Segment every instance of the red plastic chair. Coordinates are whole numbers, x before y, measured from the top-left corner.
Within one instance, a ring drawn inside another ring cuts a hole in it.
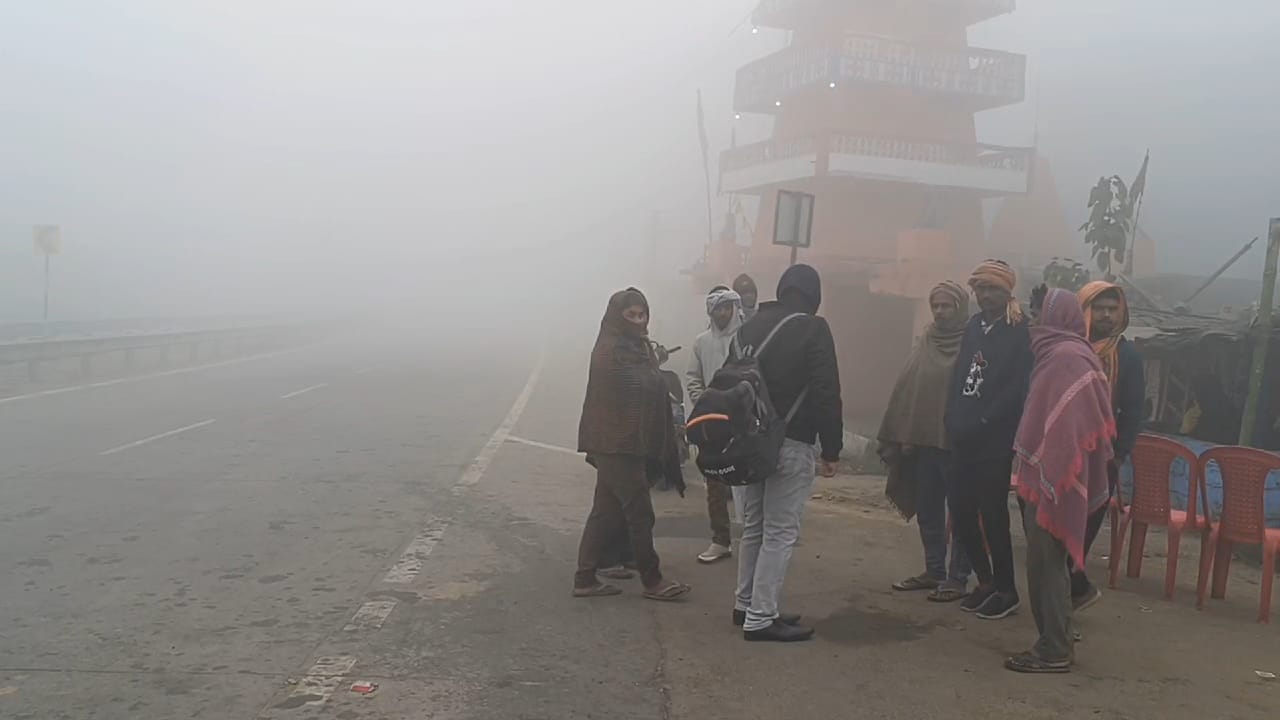
[[[1266,479],[1270,471],[1280,469],[1280,456],[1257,449],[1241,447],[1218,447],[1207,451],[1201,458],[1201,474],[1211,461],[1218,464],[1223,480],[1223,512],[1207,541],[1202,547],[1197,595],[1197,607],[1203,610],[1208,576],[1212,564],[1212,598],[1224,599],[1234,544],[1261,544],[1263,549],[1261,593],[1258,622],[1269,623],[1275,561],[1280,545],[1280,529],[1270,529],[1265,526],[1264,501]]]
[[[1116,587],[1125,531],[1132,525],[1126,575],[1133,578],[1139,577],[1148,527],[1153,525],[1167,528],[1167,561],[1164,592],[1165,599],[1173,599],[1181,539],[1185,530],[1199,528],[1202,532],[1202,542],[1207,540],[1211,523],[1208,509],[1207,492],[1199,460],[1193,451],[1178,442],[1160,436],[1141,434],[1137,440],[1132,453],[1133,469],[1132,501],[1127,509],[1120,512],[1120,523],[1117,531],[1113,521],[1110,586]],[[1187,463],[1189,471],[1187,511],[1174,510],[1170,497],[1171,463],[1180,458]],[[1204,511],[1204,522],[1199,521],[1198,504]]]

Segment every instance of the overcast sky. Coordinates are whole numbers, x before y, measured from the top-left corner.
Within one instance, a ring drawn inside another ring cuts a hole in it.
[[[44,0],[0,5],[0,248],[0,320],[27,319],[38,313],[40,261],[31,254],[30,224],[49,222],[63,226],[66,254],[55,259],[58,311],[63,317],[273,309],[309,303],[319,290],[333,304],[390,297],[420,284],[445,283],[464,293],[468,282],[511,273],[546,276],[552,268],[531,261],[546,247],[558,259],[594,257],[640,239],[651,210],[662,211],[668,252],[694,253],[704,231],[693,93],[703,87],[712,145],[724,146],[734,123],[729,105],[735,67],[776,47],[777,35],[749,33],[750,0],[658,0],[640,4],[574,0],[531,2],[412,0]],[[1144,224],[1161,242],[1161,269],[1195,272],[1216,261],[1280,214],[1280,153],[1274,135],[1280,95],[1280,4],[1259,0],[1208,3],[1179,0],[1021,0],[1017,13],[973,28],[971,43],[1029,54],[1029,102],[979,116],[984,141],[1030,145],[1038,121],[1040,147],[1053,163],[1070,221],[1082,220],[1088,188],[1099,174],[1133,176],[1148,145],[1153,156]],[[494,259],[523,246],[516,264]]]

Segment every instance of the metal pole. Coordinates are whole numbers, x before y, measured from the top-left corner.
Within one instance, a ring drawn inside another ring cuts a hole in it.
[[[1254,344],[1248,391],[1242,420],[1239,445],[1250,446],[1254,438],[1255,423],[1265,371],[1272,327],[1272,310],[1274,302],[1277,271],[1277,261],[1280,256],[1280,217],[1270,219],[1268,247],[1263,277],[1263,285],[1258,314],[1253,330]]]
[[[49,302],[50,268],[50,256],[46,251],[45,255],[44,272],[44,292],[43,315],[43,327],[42,331],[44,336],[48,336]]]
[[[791,248],[790,259],[790,265],[793,266],[797,264],[798,256],[798,246],[793,245]]]
[[[1252,240],[1247,243],[1206,280],[1202,284],[1198,289],[1181,302],[1188,305],[1204,290],[1208,287],[1248,251],[1252,248],[1259,238],[1255,236]]]

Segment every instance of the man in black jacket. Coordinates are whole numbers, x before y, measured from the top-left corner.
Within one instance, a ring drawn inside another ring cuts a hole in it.
[[[816,464],[825,477],[833,477],[843,444],[842,409],[838,368],[833,338],[825,319],[815,316],[821,301],[821,283],[817,272],[808,265],[794,265],[784,273],[778,285],[777,301],[762,304],[757,314],[740,329],[738,340],[740,348],[758,347],[775,328],[779,329],[757,360],[775,410],[783,417],[796,408],[788,424],[777,470],[761,484],[732,488],[742,513],[744,526],[739,553],[739,572],[733,621],[744,628],[744,638],[750,641],[797,641],[812,638],[813,629],[799,625],[799,617],[778,612],[779,598],[794,545],[798,537],[803,511],[815,479]],[[821,440],[820,459],[814,444]]]
[[[1004,261],[988,260],[975,270],[969,281],[981,310],[968,323],[955,366],[944,421],[954,447],[953,522],[979,580],[979,587],[961,603],[961,609],[985,619],[1003,619],[1021,606],[1015,583],[1008,503],[1014,440],[1021,417],[1033,361],[1027,323],[1013,294],[1017,275]]]
[[[1090,342],[1102,363],[1111,384],[1117,435],[1113,443],[1114,459],[1109,468],[1111,491],[1115,494],[1118,481],[1118,468],[1130,457],[1144,419],[1145,393],[1146,386],[1143,360],[1135,345],[1122,336],[1129,324],[1129,309],[1123,289],[1114,283],[1095,280],[1080,290],[1079,296],[1086,318]],[[1079,612],[1101,600],[1102,593],[1088,578],[1084,568],[1072,566],[1072,608]],[[1087,556],[1109,509],[1105,506],[1089,517],[1085,537],[1085,552]]]

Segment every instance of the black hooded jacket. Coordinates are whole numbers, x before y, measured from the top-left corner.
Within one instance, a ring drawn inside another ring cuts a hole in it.
[[[762,303],[757,314],[740,329],[738,339],[742,347],[758,346],[782,319],[794,313],[803,313],[808,316],[795,319],[779,330],[758,361],[776,411],[781,415],[787,414],[807,386],[808,392],[799,410],[788,425],[786,435],[789,439],[811,444],[821,438],[823,460],[838,461],[843,444],[842,402],[837,358],[832,334],[825,319],[815,314],[821,302],[821,283],[817,272],[808,265],[795,265],[786,270],[778,284],[778,301]]]

